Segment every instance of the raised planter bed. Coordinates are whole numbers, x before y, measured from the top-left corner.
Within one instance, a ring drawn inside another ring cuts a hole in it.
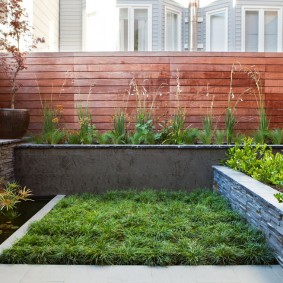
[[[226,198],[230,203],[232,208],[246,218],[249,223],[263,232],[279,263],[283,266],[283,204],[278,203],[274,195],[277,191],[270,187],[242,173],[226,167],[218,166],[213,166],[214,173],[213,188]]]
[[[21,184],[30,188],[35,195],[58,194],[70,194],[86,192],[101,193],[109,190],[122,189],[136,189],[141,190],[145,188],[175,190],[185,190],[189,191],[199,188],[212,188],[213,181],[212,166],[224,159],[229,145],[105,145],[46,145],[24,144],[15,148],[15,177]],[[282,146],[272,146],[276,150],[282,149]]]
[[[189,145],[185,146],[147,145],[43,145],[25,144],[17,147],[15,151],[15,174],[18,181],[32,190],[35,195],[58,194],[71,194],[85,192],[102,193],[108,190],[123,189],[136,189],[141,190],[145,188],[175,190],[192,190],[198,188],[212,188],[212,165],[219,163],[225,156],[228,146],[210,145]]]

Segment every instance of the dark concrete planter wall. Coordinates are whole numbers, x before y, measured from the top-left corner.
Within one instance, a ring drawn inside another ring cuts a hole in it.
[[[214,173],[213,188],[227,198],[231,205],[231,207],[245,217],[249,223],[263,232],[270,246],[274,251],[276,257],[281,265],[283,266],[283,204],[279,204],[274,195],[277,191],[270,187],[263,184],[244,174],[226,167],[218,166],[214,166]]]
[[[54,146],[44,145],[21,145],[15,151],[15,172],[17,180],[31,189],[35,195],[58,194],[69,194],[87,192],[101,193],[111,189],[142,189],[147,188],[177,190],[192,190],[198,188],[212,188],[212,165],[219,164],[220,160],[224,159],[228,146],[119,146],[115,145],[105,146],[101,145],[81,146],[59,145]]]

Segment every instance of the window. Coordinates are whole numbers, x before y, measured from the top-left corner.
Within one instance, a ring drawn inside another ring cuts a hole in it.
[[[143,6],[135,6],[119,7],[119,51],[151,51],[152,47],[152,29],[151,10],[151,6],[147,5]]]
[[[224,9],[208,12],[206,16],[207,17],[206,38],[206,50],[209,51],[228,51],[228,9],[226,8]]]
[[[277,52],[282,50],[282,12],[281,8],[265,8],[243,7],[242,20],[242,51],[253,52]]]
[[[165,8],[165,15],[166,13],[165,22],[165,50],[168,51],[180,51],[181,49],[181,16],[180,12]]]

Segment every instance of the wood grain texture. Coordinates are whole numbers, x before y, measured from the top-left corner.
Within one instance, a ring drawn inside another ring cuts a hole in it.
[[[283,127],[283,53],[208,53],[160,52],[131,53],[123,52],[111,53],[101,52],[69,53],[32,53],[27,56],[28,69],[19,74],[19,81],[22,85],[17,97],[16,107],[30,109],[31,116],[30,131],[37,131],[41,129],[42,113],[42,103],[51,103],[55,108],[59,105],[63,107],[62,124],[67,129],[78,129],[78,120],[76,114],[78,105],[88,106],[97,129],[104,131],[112,129],[112,117],[121,109],[126,111],[132,122],[136,112],[137,96],[131,83],[134,77],[138,85],[139,97],[148,108],[152,108],[154,119],[159,122],[170,118],[176,111],[177,107],[182,107],[187,115],[187,125],[194,127],[202,127],[202,118],[209,113],[213,113],[215,125],[220,128],[224,128],[224,117],[231,80],[231,70],[233,63],[236,70],[233,75],[232,87],[233,97],[230,104],[235,108],[235,114],[237,118],[237,129],[244,131],[255,130],[258,126],[258,108],[255,84],[246,73],[239,70],[244,66],[255,68],[260,75],[266,104],[266,109],[270,119],[270,127]],[[10,91],[9,81],[0,69],[0,107],[9,107]],[[179,88],[181,93],[176,94]],[[133,128],[133,123],[128,127]],[[180,88],[177,87],[178,81]]]

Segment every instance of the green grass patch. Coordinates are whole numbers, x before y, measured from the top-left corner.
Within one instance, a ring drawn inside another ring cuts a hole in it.
[[[170,265],[247,264],[268,264],[276,262],[266,245],[263,235],[252,228],[242,220],[240,216],[231,211],[226,201],[217,194],[207,191],[197,191],[192,193],[180,192],[158,192],[149,190],[140,193],[136,192],[111,192],[101,195],[70,196],[64,199],[42,220],[32,225],[27,235],[10,249],[5,251],[0,257],[0,263],[53,264],[85,264],[108,265]]]

